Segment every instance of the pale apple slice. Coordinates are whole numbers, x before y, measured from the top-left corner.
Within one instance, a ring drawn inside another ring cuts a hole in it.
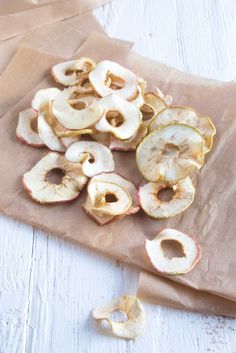
[[[113,216],[98,214],[92,210],[92,204],[90,199],[88,196],[83,206],[85,211],[94,221],[100,225],[104,225],[120,219],[126,216],[131,215],[137,213],[140,209],[137,189],[134,184],[123,177],[116,173],[102,173],[92,178],[90,182],[96,181],[109,182],[114,183],[120,186],[127,191],[128,191],[132,199],[132,204],[130,208],[126,212],[121,215],[115,217]]]
[[[156,87],[155,88],[156,92],[155,94],[164,101],[168,108],[170,106],[173,100],[172,96],[168,94],[166,95],[164,94],[160,88]]]
[[[19,140],[26,144],[31,146],[40,148],[45,146],[44,142],[43,142],[38,133],[38,132],[34,131],[32,127],[33,122],[37,121],[38,117],[38,113],[34,110],[30,108],[19,113],[19,117],[17,126],[16,131],[16,135]]]
[[[146,136],[147,132],[147,128],[146,124],[142,123],[141,124],[138,130],[134,136],[129,139],[121,141],[113,136],[111,137],[111,141],[109,147],[111,150],[120,151],[131,151],[136,150],[137,147],[144,137]]]
[[[145,327],[146,321],[146,314],[142,305],[137,297],[129,295],[125,295],[116,299],[111,303],[103,307],[94,309],[92,313],[94,319],[99,320],[104,320],[108,322],[110,326],[111,332],[113,335],[127,339],[135,339],[143,333]],[[116,311],[124,311],[127,317],[127,320],[118,322],[111,320],[110,314]]]
[[[97,142],[91,141],[80,141],[71,145],[67,150],[65,156],[68,161],[75,163],[81,163],[83,172],[87,177],[92,177],[103,172],[110,172],[114,171],[115,166],[112,154],[110,150],[105,146]]]
[[[131,207],[132,203],[132,199],[129,193],[119,185],[109,182],[93,181],[89,183],[87,190],[89,197],[93,206],[91,210],[96,213],[100,214],[105,215],[117,216],[125,213]]]
[[[59,94],[61,92],[58,88],[52,87],[50,88],[42,89],[37,92],[34,97],[31,104],[33,109],[37,111],[38,112],[44,112],[48,110],[48,106],[52,100],[54,100],[58,93]]]
[[[171,183],[163,181],[154,182],[150,182],[140,187],[139,191],[140,205],[141,207],[148,216],[159,219],[172,217],[184,211],[190,206],[194,199],[195,189],[190,178],[188,177],[176,183]],[[165,189],[172,189],[174,193],[173,197],[168,201],[162,201],[158,196],[158,192]]]
[[[193,127],[199,131],[204,138],[204,152],[206,153],[210,151],[212,147],[213,142],[213,138],[216,133],[216,130],[210,118],[206,116],[199,116],[198,113],[191,108],[187,107],[172,107],[163,110],[153,118],[150,124],[150,132],[155,130],[162,126],[167,125],[171,123],[179,123],[186,124]]]
[[[136,97],[131,101],[130,100],[131,104],[132,104],[136,106],[140,109],[143,105],[144,103],[144,99],[142,89],[138,84],[137,88],[138,92]]]
[[[65,86],[73,86],[78,84],[81,77],[84,73],[88,73],[92,70],[93,70],[96,64],[95,63],[92,59],[88,58],[79,58],[81,59],[67,61],[56,65],[52,67],[51,73],[55,80],[57,82]]]
[[[87,181],[87,177],[83,173],[80,164],[71,163],[67,161],[63,155],[54,152],[50,152],[45,156],[30,170],[23,175],[23,185],[25,189],[29,194],[32,199],[42,204],[58,203],[70,201],[78,197],[80,192]],[[62,172],[62,179],[59,184],[55,183],[51,183],[48,179],[50,171],[58,170]]]
[[[139,145],[136,151],[136,157],[137,165],[139,170],[146,180],[151,181],[166,180],[164,181],[174,182],[186,178],[195,168],[200,169],[204,162],[204,154],[203,150],[204,146],[204,140],[197,130],[187,125],[181,124],[171,124],[154,131],[145,137]]]
[[[143,115],[143,121],[148,125],[153,117],[154,117],[161,111],[167,107],[165,101],[156,94],[152,92],[149,92],[144,94],[144,103],[141,108],[140,108]]]
[[[103,98],[99,102],[100,107],[104,108],[104,113],[102,118],[94,125],[96,129],[101,132],[110,132],[119,139],[122,140],[128,139],[135,135],[141,123],[141,114],[138,108],[125,100],[114,94]],[[114,113],[117,113],[117,124],[116,122],[116,118],[114,118]],[[111,123],[108,119],[112,119]]]
[[[88,103],[88,97],[79,98],[72,102],[71,98],[76,91],[76,87],[72,89],[68,89],[61,92],[57,95],[52,104],[52,112],[55,117],[65,128],[70,129],[85,129],[90,127],[100,120],[104,113],[104,110],[101,106],[97,101],[92,101],[92,103]],[[75,109],[72,105],[76,104]]]
[[[47,119],[46,119],[44,114],[42,112],[38,117],[38,129],[39,135],[42,140],[47,147],[53,151],[61,152],[65,152],[66,149],[62,142],[60,138],[58,138],[54,132],[52,127],[48,124]]]
[[[124,99],[128,100],[132,100],[136,97],[137,93],[138,80],[136,75],[132,72],[117,63],[107,60],[105,60],[98,63],[96,67],[91,71],[89,75],[89,79],[94,89],[99,96],[104,97],[115,93]]]
[[[163,230],[152,240],[145,239],[145,249],[148,256],[153,266],[158,272],[166,274],[175,275],[185,274],[193,269],[199,261],[201,257],[201,249],[199,245],[195,239],[191,236],[175,229],[170,229],[168,228]],[[182,247],[183,257],[172,257],[171,259],[166,256],[163,249],[164,242],[171,243],[169,242],[177,243]]]

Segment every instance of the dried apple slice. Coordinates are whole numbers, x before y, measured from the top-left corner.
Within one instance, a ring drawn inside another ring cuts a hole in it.
[[[52,112],[55,117],[65,128],[70,129],[85,129],[90,127],[100,120],[103,115],[104,111],[100,104],[90,97],[85,97],[76,99],[76,101],[70,99],[76,91],[76,87],[72,89],[68,89],[61,92],[57,95],[52,104]],[[75,109],[72,105],[76,104]]]
[[[213,140],[216,130],[210,118],[206,116],[199,116],[196,111],[191,108],[185,107],[172,107],[163,110],[157,115],[153,118],[151,122],[149,128],[151,132],[160,127],[167,125],[171,123],[179,123],[186,124],[193,127],[199,131],[204,138],[204,152],[206,153],[210,151],[212,147]]]
[[[78,84],[82,74],[88,73],[92,70],[93,70],[96,64],[95,63],[92,59],[88,58],[79,58],[81,59],[67,61],[56,65],[52,67],[51,73],[55,80],[57,82],[65,86],[73,86]]]
[[[113,335],[127,339],[135,339],[143,333],[145,327],[146,319],[146,314],[143,307],[137,297],[129,295],[125,295],[118,298],[111,303],[105,306],[100,308],[94,309],[92,314],[95,320],[106,320],[109,324]],[[127,317],[127,320],[119,322],[111,321],[110,314],[116,311],[124,311]]]
[[[204,144],[204,140],[197,130],[187,125],[181,124],[170,124],[150,133],[144,138],[136,150],[136,159],[138,168],[146,180],[151,181],[165,180],[167,181],[174,182],[186,178],[195,168],[200,169],[204,162],[204,154],[203,150]]]
[[[105,60],[98,63],[94,70],[91,71],[89,75],[89,79],[94,89],[100,97],[104,97],[109,95],[115,93],[124,99],[128,100],[132,100],[136,97],[137,93],[138,80],[135,74],[129,70],[118,64],[109,60]]]
[[[40,148],[45,146],[44,142],[42,140],[37,132],[33,130],[32,125],[35,120],[37,121],[38,115],[36,111],[31,108],[29,108],[19,113],[19,117],[17,126],[16,130],[16,134],[17,138],[27,145],[31,145],[31,146]]]
[[[153,266],[158,272],[166,274],[175,275],[185,274],[193,269],[199,261],[201,257],[201,250],[199,245],[195,239],[191,236],[175,229],[167,229],[162,230],[153,240],[145,240],[145,249],[148,256]],[[165,242],[169,243],[170,242],[176,243],[182,247],[183,257],[172,257],[171,259],[166,256],[163,249],[163,246]]]
[[[66,149],[62,142],[60,138],[58,138],[53,130],[53,129],[47,121],[44,114],[42,112],[38,117],[38,129],[39,135],[42,140],[47,147],[53,151],[62,152],[64,152]]]
[[[141,108],[140,108],[143,115],[143,121],[148,125],[152,118],[154,117],[161,111],[167,107],[165,101],[156,94],[152,92],[149,92],[144,94],[144,103]]]
[[[87,181],[87,177],[83,173],[80,164],[71,163],[67,161],[63,155],[54,152],[50,152],[45,156],[30,170],[23,175],[23,185],[25,189],[29,194],[32,199],[42,204],[58,203],[70,201],[77,197]],[[62,178],[59,184],[55,183],[52,183],[48,180],[50,172],[56,170],[62,171]]]
[[[126,212],[130,207],[132,203],[132,199],[129,193],[124,189],[120,186],[116,184],[109,182],[93,181],[89,183],[87,190],[92,204],[92,211],[104,215],[108,215],[115,216],[120,215]]]
[[[83,207],[87,214],[92,218],[100,225],[104,225],[116,220],[123,218],[123,217],[137,213],[140,209],[137,189],[134,184],[118,174],[114,173],[102,173],[92,178],[90,182],[97,181],[105,182],[114,183],[120,186],[127,191],[128,191],[132,199],[132,204],[130,208],[126,212],[121,215],[115,217],[113,216],[99,214],[93,211],[92,208],[93,206],[89,197],[88,196],[83,206]]]
[[[102,98],[99,103],[100,107],[102,107],[104,111],[103,117],[94,125],[96,129],[101,132],[110,132],[119,139],[123,140],[128,139],[135,135],[141,123],[141,114],[138,108],[115,94]],[[117,117],[118,118],[114,117],[114,113],[117,113]],[[111,119],[111,122],[108,120]]]
[[[129,139],[121,141],[113,136],[111,137],[111,141],[109,145],[109,147],[111,150],[122,151],[131,151],[136,150],[137,147],[144,137],[146,136],[147,132],[147,126],[143,123],[142,122],[139,128],[134,137],[132,137]]]
[[[172,217],[182,212],[192,204],[194,197],[195,189],[190,178],[188,177],[176,183],[171,183],[163,181],[159,181],[154,183],[150,182],[140,187],[139,191],[140,205],[141,207],[148,216],[159,219]],[[164,201],[159,198],[158,195],[159,192],[165,189],[172,189],[174,193],[173,197],[168,201]]]
[[[143,94],[142,90],[140,86],[137,87],[138,92],[136,97],[131,101],[130,100],[131,104],[132,104],[136,106],[140,109],[143,106],[144,102]]]
[[[48,110],[48,106],[51,101],[57,96],[57,94],[61,92],[58,88],[52,87],[50,88],[42,89],[37,92],[34,97],[31,104],[33,109],[34,109],[38,112],[44,112]]]
[[[67,149],[65,156],[68,161],[76,163],[82,163],[82,169],[84,174],[89,177],[92,177],[103,172],[110,172],[114,170],[114,162],[112,154],[110,150],[105,146],[97,142],[89,141],[81,141],[73,144]]]

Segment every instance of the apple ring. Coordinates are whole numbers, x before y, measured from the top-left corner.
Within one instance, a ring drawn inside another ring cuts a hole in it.
[[[118,95],[122,98],[128,100],[133,100],[137,95],[138,79],[134,73],[120,65],[114,62],[107,60],[105,60],[98,63],[94,70],[91,71],[89,75],[89,79],[94,89],[99,96],[104,97],[114,93]]]
[[[212,147],[213,142],[213,138],[216,133],[216,130],[210,118],[206,116],[199,116],[196,111],[191,108],[187,107],[170,107],[165,109],[157,114],[152,120],[149,128],[150,132],[155,130],[162,126],[167,125],[171,123],[179,123],[186,124],[193,127],[199,131],[204,138],[204,154],[210,151]]]
[[[72,101],[71,97],[76,93],[76,87],[72,89],[68,89],[63,91],[58,94],[52,103],[52,112],[55,117],[59,122],[63,126],[68,129],[74,130],[81,129],[85,129],[95,124],[103,116],[104,110],[101,105],[94,101],[94,97],[82,97]],[[73,104],[76,104],[77,107],[73,108]]]
[[[172,217],[182,212],[192,204],[194,197],[195,189],[190,178],[188,177],[176,183],[172,183],[161,181],[155,182],[157,183],[150,182],[140,187],[139,192],[140,205],[141,207],[147,215],[153,218],[159,219]],[[170,201],[163,201],[158,198],[158,191],[170,188],[173,190],[174,194]]]
[[[204,140],[197,130],[187,125],[181,124],[171,124],[155,130],[144,138],[136,150],[136,157],[137,165],[139,170],[146,180],[151,181],[165,180],[167,181],[174,182],[186,178],[195,168],[200,169],[204,162],[204,154],[203,150],[204,146]]]
[[[83,172],[87,177],[92,177],[103,172],[109,172],[113,171],[115,166],[112,154],[110,150],[105,146],[97,142],[91,141],[81,141],[73,144],[68,148],[65,155],[66,159],[70,162],[77,163],[81,163]]]
[[[130,207],[132,203],[132,199],[129,193],[124,189],[118,185],[110,182],[94,181],[89,183],[87,190],[92,204],[92,211],[104,215],[110,215],[115,216],[120,215],[126,212]],[[109,199],[112,198],[112,201]]]
[[[38,114],[34,109],[30,108],[19,113],[19,117],[17,126],[16,131],[16,135],[19,140],[26,144],[31,146],[40,148],[45,146],[45,145],[38,133],[32,129],[32,124],[36,118],[37,120],[38,118]]]
[[[30,170],[23,175],[23,185],[25,189],[29,194],[32,199],[42,204],[58,203],[70,201],[77,197],[87,181],[87,177],[82,172],[81,165],[68,162],[63,155],[54,152],[50,152],[44,157]],[[64,174],[60,184],[51,183],[47,180],[49,172],[56,169],[57,170],[61,170]]]
[[[88,58],[81,58],[77,60],[75,60],[67,61],[56,65],[52,67],[51,73],[55,80],[57,82],[65,86],[73,86],[78,84],[82,75],[85,73],[89,73],[92,69],[93,70],[96,64],[95,63],[92,59]]]
[[[162,230],[153,240],[145,240],[145,249],[148,256],[153,266],[158,272],[166,274],[175,275],[185,274],[193,269],[199,261],[201,257],[201,249],[196,240],[191,236],[175,229],[167,229]],[[184,254],[183,257],[173,257],[170,259],[165,255],[162,247],[164,242],[173,241],[179,243],[181,246]]]
[[[109,324],[113,335],[127,339],[134,339],[142,334],[145,326],[146,320],[146,314],[138,298],[130,295],[124,295],[115,300],[111,303],[101,308],[94,309],[92,315],[97,320],[106,320]],[[119,322],[116,322],[110,319],[110,314],[113,312],[120,310],[126,312],[127,320]]]
[[[138,108],[115,94],[105,97],[100,100],[99,105],[104,111],[103,117],[96,123],[95,127],[98,131],[103,132],[110,132],[119,139],[123,140],[128,139],[135,135],[141,123],[141,114]],[[116,124],[116,119],[114,113],[118,113],[118,119],[122,120],[117,120],[118,124]],[[114,114],[110,117],[111,119],[111,124],[108,120],[110,114]]]

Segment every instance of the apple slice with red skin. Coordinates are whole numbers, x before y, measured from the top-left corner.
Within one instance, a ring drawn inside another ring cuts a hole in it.
[[[145,239],[145,250],[148,257],[152,265],[155,269],[157,271],[164,274],[174,275],[178,275],[187,273],[195,267],[199,261],[201,257],[201,249],[195,238],[178,230],[168,228],[163,230],[152,240]],[[169,242],[171,241],[176,242],[181,245],[184,256],[180,257],[173,257],[170,259],[164,254],[163,245],[165,241]]]
[[[105,182],[111,182],[115,183],[119,185],[128,191],[131,196],[132,200],[132,204],[130,208],[124,213],[118,216],[100,215],[92,211],[92,203],[88,195],[83,207],[85,211],[96,223],[100,225],[104,225],[123,218],[123,217],[137,213],[140,209],[137,189],[135,185],[120,175],[116,173],[102,173],[92,178],[90,182],[98,180]]]
[[[32,168],[23,175],[23,184],[24,188],[28,193],[32,199],[41,204],[50,204],[61,203],[71,201],[78,197],[83,187],[87,181],[87,177],[83,173],[80,164],[71,163],[67,161],[63,155],[54,152],[50,152],[45,156]],[[59,170],[62,172],[61,181],[58,183],[53,183],[48,180],[49,173],[54,170]]]
[[[19,113],[19,117],[17,126],[16,131],[16,135],[19,140],[24,143],[31,146],[39,148],[45,147],[45,145],[43,141],[40,137],[38,133],[39,132],[34,131],[32,127],[32,123],[33,123],[35,119],[38,119],[38,113],[31,108],[29,108]]]

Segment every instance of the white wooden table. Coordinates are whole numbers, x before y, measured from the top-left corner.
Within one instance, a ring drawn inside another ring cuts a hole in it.
[[[0,217],[0,353],[155,353],[236,353],[236,320],[183,312],[144,303],[148,316],[148,321],[145,334],[134,342],[113,338],[100,333],[90,314],[92,308],[124,293],[135,293],[138,276],[138,271],[130,266],[124,265],[87,250],[70,244],[53,236],[41,232],[4,216]],[[236,2],[232,0],[217,1],[213,0],[119,0],[110,5],[95,11],[96,15],[109,35],[135,42],[135,50],[144,55],[189,72],[223,80],[230,80],[236,78]]]

